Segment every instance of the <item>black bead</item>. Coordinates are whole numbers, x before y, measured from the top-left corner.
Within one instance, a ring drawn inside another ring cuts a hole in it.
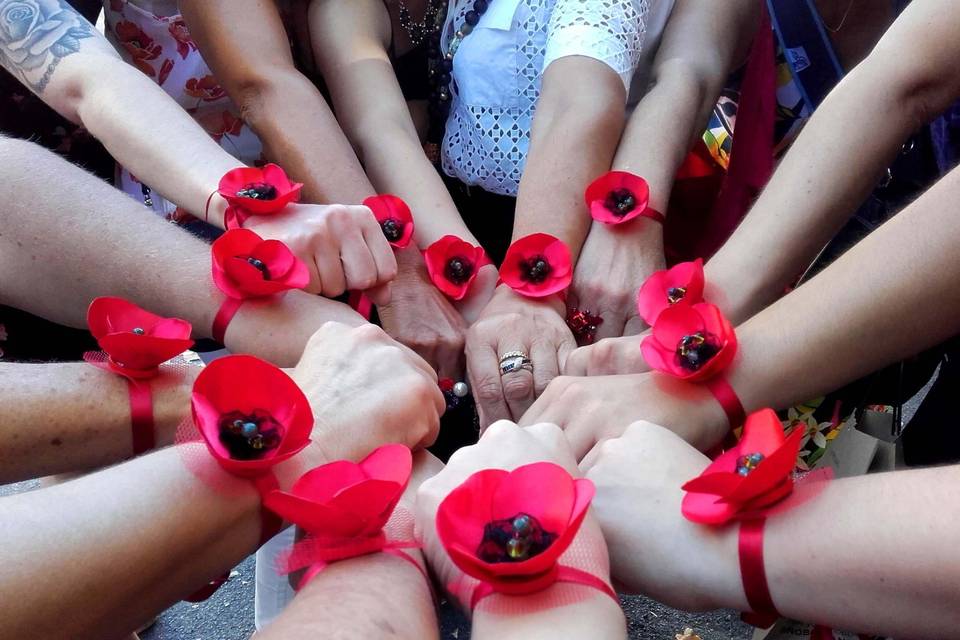
[[[256,410],[251,414],[242,414],[238,412],[233,412],[222,417],[219,426],[219,440],[229,451],[231,458],[239,460],[250,460],[262,458],[267,452],[279,446],[281,439],[281,425],[275,421],[273,417],[264,411]],[[244,427],[248,424],[255,425],[255,433],[250,436],[244,434]]]
[[[260,260],[252,257],[248,257],[246,262],[262,273],[264,280],[270,280],[270,274],[268,269],[266,265]]]
[[[438,75],[437,78],[438,84],[445,86],[450,85],[451,77],[449,73],[444,72]]]
[[[468,280],[473,272],[473,265],[470,261],[458,256],[450,259],[445,268],[444,275],[450,281],[456,284],[462,284]]]
[[[481,560],[491,563],[520,562],[538,555],[547,549],[556,540],[557,535],[544,529],[536,518],[524,513],[518,513],[514,517],[490,522],[485,525],[482,539],[476,553]],[[511,548],[515,549],[522,548],[522,554],[511,553]],[[519,529],[516,524],[523,521],[523,526]]]
[[[537,284],[546,280],[552,270],[548,261],[543,256],[537,256],[528,261],[521,261],[520,265],[521,273],[525,280]]]
[[[697,371],[701,368],[719,352],[721,348],[715,336],[708,334],[697,334],[684,336],[679,342],[676,354],[680,366],[690,371]]]
[[[243,197],[259,200],[272,200],[277,198],[278,193],[276,188],[272,185],[264,183],[246,184],[242,189],[238,190],[236,196]]]
[[[385,220],[380,224],[385,237],[390,242],[395,242],[401,239],[403,232],[403,224],[394,219],[392,218]]]
[[[137,328],[132,329],[132,333],[138,335],[142,335],[146,334],[144,329],[140,327],[135,327]]]
[[[620,189],[611,192],[605,201],[604,206],[613,213],[619,216],[623,216],[631,212],[636,206],[636,198],[630,190],[626,189]]]
[[[488,7],[488,0],[475,0],[473,7],[476,12],[481,15],[485,13]]]
[[[466,23],[472,26],[476,26],[479,21],[480,15],[475,11],[472,10],[465,13],[464,19]]]
[[[443,71],[448,72],[452,71],[453,67],[453,61],[445,58],[440,62],[439,66]]]

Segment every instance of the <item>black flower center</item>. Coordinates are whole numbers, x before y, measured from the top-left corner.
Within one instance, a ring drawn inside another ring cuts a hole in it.
[[[746,476],[756,469],[764,459],[764,455],[758,452],[749,454],[738,457],[736,464],[736,471],[738,475]]]
[[[520,562],[538,555],[547,549],[556,539],[558,535],[544,530],[536,518],[528,514],[521,512],[511,518],[489,522],[484,527],[484,534],[476,555],[482,560],[489,563]]]
[[[683,336],[678,344],[676,352],[680,366],[691,371],[697,371],[718,353],[721,347],[716,337],[709,333],[699,332],[695,334]]]
[[[381,223],[382,231],[389,242],[397,242],[403,237],[404,224],[401,222],[393,218],[388,218]]]
[[[636,207],[637,203],[636,198],[630,190],[626,189],[618,189],[610,192],[604,203],[605,207],[616,215],[620,216],[624,216],[632,211]]]
[[[237,191],[237,196],[260,200],[272,200],[277,198],[278,193],[276,188],[272,185],[264,183],[251,183],[246,185],[241,189]]]
[[[231,458],[238,460],[253,460],[262,458],[271,450],[279,446],[282,436],[282,427],[268,412],[256,410],[251,414],[246,414],[239,412],[232,412],[221,417],[219,428],[220,440],[230,453]]]
[[[687,289],[683,287],[672,287],[667,290],[667,297],[669,304],[673,305],[682,300],[685,296],[687,292]]]
[[[449,259],[445,268],[444,273],[446,279],[456,284],[462,284],[468,281],[473,273],[473,266],[472,262],[461,256],[456,256]]]
[[[252,257],[247,257],[246,260],[249,264],[261,272],[263,279],[268,281],[272,279],[268,268],[264,262],[256,258]]]
[[[532,283],[537,284],[541,283],[547,279],[551,272],[552,268],[547,260],[542,256],[536,256],[527,260],[521,260],[520,265],[521,277],[525,280]]]

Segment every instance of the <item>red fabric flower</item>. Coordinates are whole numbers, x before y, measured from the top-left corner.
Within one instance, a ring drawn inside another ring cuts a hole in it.
[[[572,542],[585,516],[595,491],[592,481],[574,478],[563,468],[553,463],[540,462],[520,467],[511,472],[495,469],[484,470],[474,474],[446,497],[439,507],[436,519],[437,532],[441,542],[454,563],[466,574],[490,585],[494,591],[510,594],[524,594],[542,590],[557,580],[559,558]]]
[[[688,520],[706,524],[723,524],[736,518],[757,517],[766,509],[785,498],[793,491],[794,483],[792,474],[804,432],[802,428],[793,429],[789,437],[785,437],[781,423],[773,410],[765,409],[748,416],[745,424],[742,438],[736,446],[720,455],[696,478],[686,483],[682,488],[687,492],[682,502],[682,512]]]
[[[157,74],[149,62],[158,58],[162,52],[162,46],[147,35],[133,22],[124,20],[117,23],[115,27],[115,32],[118,42],[127,52],[131,56],[133,64],[144,73],[152,78]]]
[[[205,101],[216,101],[226,96],[226,92],[219,84],[214,76],[207,75],[201,78],[192,78],[188,79],[185,85],[184,90],[187,95]]]
[[[568,287],[573,278],[572,257],[569,249],[562,241],[548,234],[537,233],[523,237],[515,242],[508,248],[500,270],[500,279],[518,293],[528,297],[543,297],[560,292]]]
[[[298,201],[302,184],[291,182],[282,168],[274,164],[267,164],[261,169],[250,167],[241,167],[233,170],[224,175],[219,184],[218,192],[230,205],[238,207],[252,215],[270,215],[280,211],[289,204]]]
[[[177,50],[181,58],[185,60],[188,56],[191,50],[196,50],[197,48],[190,35],[188,27],[182,17],[178,16],[168,27],[169,32],[177,43]]]
[[[176,318],[164,318],[151,313],[124,299],[112,297],[100,297],[93,300],[88,309],[87,318],[89,330],[108,357],[107,365],[110,370],[130,378],[149,378],[157,373],[157,366],[178,355],[194,344],[190,337],[192,328],[189,322]]]
[[[411,241],[414,231],[414,224],[413,217],[408,205],[400,198],[394,195],[383,194],[366,198],[362,204],[370,208],[381,227],[385,236],[393,247],[400,249],[407,247]]]
[[[379,447],[359,463],[343,460],[323,465],[305,473],[294,485],[290,493],[276,490],[268,494],[265,500],[265,506],[286,520],[296,524],[315,537],[329,543],[379,535],[391,516],[409,481],[412,467],[412,455],[408,448],[398,443]]]
[[[243,121],[229,110],[224,110],[220,112],[207,112],[196,117],[197,121],[204,129],[215,141],[220,142],[225,135],[238,136],[242,131]]]
[[[665,309],[678,303],[695,304],[703,302],[704,276],[702,259],[698,258],[694,261],[680,263],[669,269],[656,272],[650,276],[640,288],[637,294],[638,313],[648,325],[653,326],[661,312]]]
[[[265,474],[273,465],[291,457],[307,446],[314,422],[312,411],[307,399],[293,380],[279,368],[252,356],[232,355],[215,360],[200,373],[194,384],[191,401],[193,419],[209,450],[221,467],[233,474],[244,477],[254,477]]]
[[[276,240],[264,240],[254,232],[246,229],[233,229],[226,232],[212,244],[212,273],[215,284],[228,297],[239,299],[270,296],[292,289],[301,289],[309,283],[309,273],[306,265],[290,251],[284,243]]]
[[[627,172],[617,171],[610,171],[597,179],[588,186],[585,192],[585,200],[593,219],[608,224],[621,224],[642,215],[663,223],[665,219],[661,213],[649,208],[649,187],[647,181],[643,178]]]
[[[490,263],[482,247],[475,246],[453,235],[446,235],[429,246],[424,253],[425,264],[432,281],[438,289],[454,300],[461,300],[466,296],[480,268]]]
[[[653,326],[652,335],[645,338],[641,344],[641,351],[646,362],[651,368],[691,382],[706,380],[720,373],[728,367],[736,354],[738,344],[734,329],[716,306],[706,303],[699,303],[694,305],[675,305],[662,311]]]

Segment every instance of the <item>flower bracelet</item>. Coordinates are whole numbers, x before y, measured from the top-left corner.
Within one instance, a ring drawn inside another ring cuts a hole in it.
[[[619,225],[641,216],[662,224],[666,221],[663,214],[649,206],[649,185],[645,179],[628,172],[620,171],[610,171],[597,179],[586,188],[584,197],[592,218],[597,221],[610,225]]]

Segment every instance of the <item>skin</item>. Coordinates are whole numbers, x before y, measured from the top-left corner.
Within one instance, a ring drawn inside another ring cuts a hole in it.
[[[675,176],[713,107],[729,74],[744,58],[756,25],[758,5],[751,0],[721,3],[704,0],[681,0],[675,4],[663,33],[652,71],[651,88],[631,114],[610,169],[629,172],[645,178],[650,188],[649,207],[666,215]],[[567,307],[585,309],[604,318],[596,333],[596,339],[638,334],[647,327],[636,311],[635,292],[647,277],[664,266],[662,225],[647,218],[640,217],[616,226],[593,221],[576,267]]]
[[[304,184],[304,199],[310,202],[359,202],[377,193],[325,101],[310,79],[298,70],[290,54],[290,43],[276,4],[271,0],[181,0],[180,8],[194,38],[215,75],[240,108],[242,119],[260,136],[267,158],[282,165],[292,177]],[[419,250],[412,246],[397,252],[398,271],[394,288],[397,296],[380,309],[385,328],[390,334],[428,359],[441,376],[461,379],[464,323],[448,300],[428,280]],[[422,318],[421,322],[409,322],[414,318]]]
[[[811,621],[837,628],[884,637],[943,638],[952,635],[960,622],[959,564],[946,560],[959,542],[952,499],[960,474],[957,465],[935,469],[903,471],[833,480],[811,498],[786,511],[769,516],[764,533],[764,565],[772,598],[779,611],[791,619]],[[650,423],[634,423],[619,439],[609,440],[588,476],[599,488],[593,507],[609,544],[617,578],[629,591],[642,592],[672,606],[690,610],[722,608],[748,609],[738,565],[737,523],[714,528],[689,522],[681,516],[682,484],[701,473],[710,460],[668,430]]]
[[[216,195],[207,209],[208,196],[217,189],[221,177],[240,163],[217,145],[189,115],[158,86],[136,68],[123,62],[104,37],[65,1],[57,0],[60,11],[50,22],[37,21],[31,30],[24,21],[11,23],[0,30],[0,65],[15,75],[20,81],[65,118],[88,129],[121,164],[177,205],[221,228],[226,201]],[[293,206],[271,219],[254,218],[246,226],[264,237],[282,240],[305,261],[311,273],[310,291],[332,296],[341,294],[343,286],[370,290],[369,296],[383,302],[389,300],[388,282],[395,276],[397,264],[370,211],[364,208]],[[74,25],[57,39],[38,37],[52,23]],[[16,11],[5,12],[16,0],[0,0],[0,14],[11,20]],[[11,35],[26,30],[25,45]]]
[[[424,551],[439,582],[446,586],[462,575],[449,558],[439,541],[434,523],[439,505],[446,496],[476,471],[492,468],[512,469],[534,461],[551,461],[564,467],[572,474],[577,474],[576,464],[567,447],[562,434],[554,425],[542,424],[523,429],[505,420],[491,426],[476,445],[460,449],[450,459],[446,467],[420,486],[416,503],[418,527],[424,538]],[[581,638],[625,639],[625,622],[622,609],[606,595],[586,586],[557,583],[544,591],[526,596],[507,596],[495,594],[483,599],[472,613],[474,638],[551,639]],[[605,543],[589,513],[577,534],[574,544],[581,541],[589,552],[597,555],[594,567],[601,579],[608,580]]]
[[[533,122],[530,146],[525,172],[519,189],[513,235],[514,241],[533,233],[548,233],[567,243],[575,263],[590,224],[582,196],[584,188],[596,177],[609,169],[624,123],[625,88],[619,76],[607,64],[581,56],[569,56],[553,62],[544,73],[541,92]],[[500,285],[467,336],[468,371],[480,412],[481,427],[500,419],[519,418],[560,369],[576,342],[565,322],[566,307],[559,295],[534,300],[517,295],[507,285]],[[500,377],[499,358],[508,351],[524,351],[533,361],[533,373],[523,370]]]
[[[739,352],[726,375],[748,413],[764,407],[783,408],[830,391],[882,367],[919,352],[955,335],[960,324],[960,293],[956,287],[960,266],[955,258],[960,229],[954,222],[952,206],[960,194],[960,171],[954,170],[906,209],[865,238],[818,275],[737,328]],[[557,379],[524,418],[526,424],[555,418],[569,431],[578,456],[602,438],[614,437],[636,419],[658,420],[704,451],[720,443],[728,427],[725,416],[703,387],[679,383],[658,372],[605,377]],[[616,394],[607,392],[613,380]]]

